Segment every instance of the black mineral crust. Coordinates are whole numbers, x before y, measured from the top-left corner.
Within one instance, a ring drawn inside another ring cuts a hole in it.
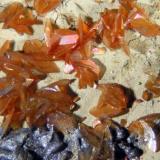
[[[0,143],[0,160],[73,160],[71,159],[78,160],[131,160],[137,158],[141,155],[141,150],[135,147],[133,143],[127,141],[127,138],[129,138],[129,133],[125,130],[120,128],[116,130],[112,129],[112,140],[105,140],[101,141],[98,137],[91,132],[92,128],[85,126],[82,131],[80,127],[76,128],[69,132],[64,134],[51,125],[47,125],[47,126],[39,128],[25,128],[14,131],[10,131],[7,135],[1,136]],[[97,147],[96,144],[101,144]]]

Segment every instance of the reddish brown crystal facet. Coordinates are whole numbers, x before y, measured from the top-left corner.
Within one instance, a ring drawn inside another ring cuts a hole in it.
[[[92,39],[95,31],[93,30],[89,30],[89,29],[86,23],[82,21],[80,17],[78,27],[79,25],[78,31],[73,31],[69,29],[58,29],[54,28],[50,20],[49,19],[46,23],[45,30],[45,36],[46,44],[49,49],[48,54],[53,56],[53,59],[56,59],[66,61],[64,62],[73,66],[73,69],[76,73],[76,77],[80,78],[79,79],[79,87],[82,88],[86,88],[88,84],[89,86],[93,86],[94,83],[100,79],[100,69],[98,65],[92,60],[91,61],[92,52],[91,54],[92,46]]]
[[[3,29],[11,28],[15,29],[18,33],[22,34],[25,33],[30,35],[33,34],[33,30],[32,30],[31,26],[35,24],[41,24],[41,21],[39,20],[35,17],[30,9],[23,7],[23,5],[21,3],[15,2],[5,8],[0,14],[0,21],[4,22]]]
[[[44,14],[54,9],[59,5],[61,1],[59,0],[34,0],[34,7],[38,14]]]
[[[97,106],[91,109],[90,112],[90,113],[96,117],[114,117],[122,114],[126,112],[127,112],[128,108],[128,103],[129,99],[126,93],[125,92],[125,88],[118,84],[101,84],[97,87],[102,91],[102,93],[99,99]]]
[[[39,81],[43,80],[46,76],[48,72],[49,73],[59,72],[59,70],[55,63],[50,59],[45,51],[45,45],[39,41],[35,40],[27,41],[24,46],[24,51],[14,52],[9,46],[10,42],[5,42],[5,43],[0,50],[2,50],[2,53],[0,57],[0,68],[6,75],[5,77],[0,79],[0,114],[4,116],[3,127],[5,132],[9,128],[17,128],[23,125],[23,122],[26,121],[30,126],[37,125],[44,125],[47,121],[48,116],[57,112],[58,111],[67,113],[71,113],[71,111],[74,107],[75,103],[78,99],[77,95],[71,90],[69,86],[72,81],[67,79],[58,81],[51,84],[43,88],[39,89],[37,85]],[[36,50],[39,49],[39,52]]]

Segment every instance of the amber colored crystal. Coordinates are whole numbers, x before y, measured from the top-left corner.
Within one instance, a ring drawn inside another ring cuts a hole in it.
[[[70,89],[69,84],[73,81],[65,79],[53,83],[36,91],[33,97],[32,96],[28,103],[27,114],[27,119],[26,119],[29,125],[37,125],[39,126],[45,124],[48,120],[51,121],[48,118],[55,113],[56,115],[56,112],[68,113],[69,114],[74,107],[75,105],[75,103],[78,99],[77,94],[76,94]]]
[[[146,89],[143,93],[142,98],[147,101],[151,100],[153,96],[151,92],[147,90]]]
[[[138,32],[143,35],[148,37],[160,35],[160,26],[150,21],[148,15],[146,14],[144,9],[139,6],[135,0],[119,0],[121,6],[117,9],[106,9],[101,15],[101,21],[99,21],[97,25],[98,27],[97,29],[104,43],[108,48],[113,49],[117,49],[122,48],[125,52],[125,53],[129,54],[129,49],[124,39],[125,33],[126,31],[130,29]]]
[[[100,79],[100,69],[98,65],[92,60],[90,59],[92,55],[92,40],[95,34],[95,30],[93,29],[94,28],[90,29],[89,28],[85,22],[80,18],[79,21],[78,26],[78,31],[73,31],[69,29],[60,29],[54,28],[54,27],[50,20],[46,21],[45,30],[45,38],[46,44],[49,49],[48,53],[51,57],[52,54],[53,59],[63,60],[66,63],[73,66],[73,70],[76,72],[76,77],[80,78],[79,79],[79,87],[82,88],[86,88],[88,84],[89,86],[93,86],[94,83]]]
[[[47,20],[45,26],[45,38],[46,44],[49,49],[49,50],[48,54],[52,55],[53,59],[63,59],[65,60],[67,54],[71,54],[69,53],[72,52],[73,49],[75,49],[78,43],[79,39],[79,37],[76,31],[74,31],[67,29],[57,29],[53,27],[53,25],[50,20]]]
[[[39,126],[43,125],[47,122],[48,116],[49,118],[52,113],[52,115],[58,111],[65,113],[71,113],[71,111],[75,105],[75,103],[78,99],[77,95],[69,88],[70,80],[62,80],[55,82],[52,84],[40,89],[37,88],[37,81],[35,84],[33,80],[28,83],[21,82],[17,80],[15,83],[13,81],[9,83],[7,87],[1,89],[0,106],[0,114],[4,116],[4,120],[3,124],[4,130],[5,131],[9,128],[19,128],[23,123],[25,121],[31,126]],[[15,119],[15,116],[12,117],[12,114],[17,115]],[[6,88],[10,86],[10,88]],[[5,80],[4,83],[6,83]]]
[[[49,52],[57,58],[59,59],[60,57],[60,59],[64,57],[75,49],[78,43],[79,38],[78,34],[74,31],[73,31],[66,29],[58,29],[56,30],[55,30],[52,36],[52,45]]]
[[[139,18],[135,19],[130,22],[131,29],[132,28],[137,31],[141,34],[148,37],[153,36],[155,36],[160,35],[160,26],[156,24],[154,24],[147,19]]]
[[[103,22],[105,27],[103,35],[103,42],[110,48],[120,48],[121,45],[123,40],[124,34],[124,25],[123,21],[122,16],[119,12],[118,14],[118,10],[106,10],[105,14],[104,12],[102,16],[102,20]]]
[[[104,26],[103,28],[102,35],[102,39],[104,43],[108,48],[112,49],[116,49],[123,48],[126,53],[129,54],[129,52],[128,45],[127,47],[125,40],[124,42],[125,26],[124,22],[125,23],[123,15],[121,12],[122,11],[117,9],[114,9],[110,10],[106,10],[106,11],[102,13],[101,18]]]
[[[153,97],[154,98],[159,97],[160,95],[160,87],[159,89],[160,84],[159,79],[160,81],[160,77],[159,74],[156,78],[156,76],[151,76],[147,81],[145,85],[145,86],[147,90],[147,92],[148,92],[153,95],[152,96],[151,99]]]
[[[45,39],[47,47],[49,47],[50,51],[51,54],[53,55],[56,49],[60,55],[62,51],[63,52],[65,52],[61,49],[63,48],[67,49],[66,53],[67,55],[67,52],[72,52],[69,54],[71,54],[77,50],[82,52],[81,55],[85,58],[90,58],[91,54],[89,53],[90,49],[91,41],[94,39],[95,35],[95,30],[93,27],[91,28],[80,18],[79,17],[78,26],[78,27],[76,31],[74,31],[70,29],[58,29],[55,27],[53,25],[50,20],[47,20],[45,26]],[[60,47],[60,52],[59,50]],[[83,53],[86,52],[88,53]],[[57,55],[58,57],[58,54]]]
[[[81,60],[79,61],[75,61],[73,62],[73,66],[75,69],[76,73],[76,77],[80,78],[79,79],[79,88],[86,88],[88,84],[91,87],[93,87],[95,81],[98,81],[100,78],[100,70],[99,68],[94,61],[90,60]]]
[[[160,26],[151,22],[149,19],[148,15],[146,14],[144,9],[139,6],[136,2],[137,1],[131,0],[120,0],[121,6],[122,4],[121,9],[123,8],[123,13],[125,13],[125,15],[124,15],[126,18],[125,24],[127,28],[137,31],[141,34],[148,37],[153,36],[155,36],[160,35]]]
[[[95,30],[96,32],[95,24],[92,23],[94,22],[89,22],[85,21],[80,17],[79,17],[77,26],[77,30],[80,38],[80,45],[84,44],[84,43],[89,41],[95,38],[96,34]]]
[[[38,14],[44,14],[54,9],[60,4],[61,0],[34,0],[34,7]]]
[[[92,47],[92,40],[94,39],[95,33],[95,29],[91,28],[90,30],[89,28],[85,22],[80,18],[79,20],[77,32],[69,29],[58,29],[54,27],[50,20],[47,20],[45,26],[45,38],[46,44],[49,49],[49,54],[50,54],[54,57],[52,58],[62,59],[66,61],[70,59],[69,57],[76,52],[79,52],[81,56],[80,59],[87,59],[91,57],[92,55],[91,51]]]
[[[128,128],[132,133],[137,134],[137,135],[141,140],[142,144],[140,145],[144,146],[145,144],[145,148],[147,145],[149,149],[154,152],[158,152],[160,149],[160,129],[159,125],[160,119],[160,114],[158,113],[153,113],[140,118],[132,122],[128,127]]]
[[[18,33],[23,34],[23,33],[30,34],[30,35],[33,34],[33,30],[32,30],[31,26],[35,24],[41,24],[41,21],[39,20],[35,17],[30,9],[23,7],[23,5],[21,3],[15,2],[5,8],[0,14],[0,21],[4,22],[3,29],[11,28],[15,29]]]
[[[99,99],[97,106],[91,109],[90,112],[90,113],[96,117],[114,117],[122,114],[126,112],[127,112],[128,102],[128,97],[125,92],[125,90],[121,85],[117,84],[101,84],[97,87],[102,91],[102,93]]]
[[[11,49],[8,44],[10,44],[9,42],[5,42],[2,46],[2,53],[0,57],[0,69],[7,75],[0,79],[0,115],[4,116],[4,120],[2,125],[5,133],[9,128],[15,129],[21,127],[25,121],[31,126],[35,125],[37,126],[44,125],[47,121],[48,116],[57,112],[70,113],[76,104],[74,103],[78,100],[78,96],[71,90],[69,86],[72,81],[67,79],[58,81],[51,84],[45,87],[39,89],[37,85],[41,80],[45,79],[47,73],[58,72],[59,70],[57,66],[48,56],[45,49],[47,47],[43,43],[37,40],[32,40],[26,42],[23,47],[24,51],[18,51],[16,52]],[[39,49],[39,52],[36,51]]]
[[[25,41],[24,46],[23,44],[23,48],[24,54],[31,56],[33,56],[31,57],[35,60],[50,61],[53,61],[53,58],[52,57],[48,55],[48,48],[42,41],[35,39],[33,40],[29,40]]]
[[[47,120],[49,124],[51,124],[55,126],[58,130],[64,133],[65,133],[74,129],[78,127],[78,123],[81,122],[81,119],[78,117],[72,114],[68,114],[60,112],[57,112],[49,115]]]
[[[4,55],[4,53],[11,51],[13,48],[13,42],[8,40],[7,41],[6,40],[2,46],[1,45],[0,52],[0,56]]]

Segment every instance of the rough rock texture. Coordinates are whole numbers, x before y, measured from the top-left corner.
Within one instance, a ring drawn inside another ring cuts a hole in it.
[[[92,147],[82,136],[79,129],[76,129],[70,133],[64,135],[56,130],[53,126],[48,126],[46,127],[34,129],[25,128],[27,129],[20,129],[16,131],[12,131],[7,135],[3,137],[1,137],[0,144],[0,160],[53,160],[61,160],[78,159],[78,155],[80,151],[85,152],[92,153]],[[79,143],[82,142],[84,143]]]
[[[64,134],[56,129],[50,125],[45,126],[47,127],[35,128],[25,128],[10,132],[6,135],[1,136],[0,143],[0,160],[89,160],[93,159],[97,160],[97,156],[101,160],[112,160],[114,156],[114,160],[123,160],[128,156],[128,160],[132,160],[139,157],[142,153],[141,149],[135,146],[135,142],[133,140],[133,136],[131,137],[128,131],[122,127],[118,126],[115,128],[109,128],[112,135],[112,139],[104,139],[102,142],[102,139],[98,138],[92,129],[84,125],[84,126],[72,129],[70,132]],[[102,144],[97,146],[94,144]]]

